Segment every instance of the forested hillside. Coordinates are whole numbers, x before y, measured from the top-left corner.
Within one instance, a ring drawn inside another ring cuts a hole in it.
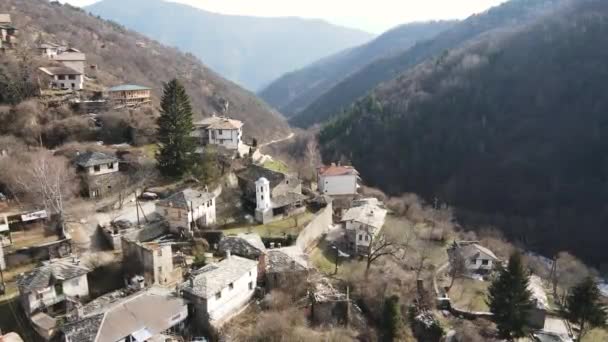
[[[447,50],[455,48],[468,41],[477,38],[486,33],[495,30],[505,30],[543,15],[548,10],[562,0],[512,0],[481,14],[475,15],[436,36],[432,39],[418,43],[406,51],[395,56],[376,61],[350,76],[326,92],[297,116],[291,120],[295,125],[305,127],[322,122],[339,112],[341,108],[347,108],[355,101],[366,94],[381,82],[390,80],[406,70],[413,67],[429,58],[439,56]]]
[[[0,3],[0,13],[11,13],[15,25],[20,29],[19,38],[23,49],[33,48],[36,41],[47,41],[68,44],[87,54],[87,64],[96,65],[97,69],[94,73],[96,83],[107,86],[125,83],[139,84],[153,88],[154,99],[156,103],[161,92],[163,83],[174,77],[181,78],[193,101],[196,116],[209,115],[220,110],[226,100],[229,104],[227,115],[245,121],[245,134],[263,141],[285,136],[289,133],[289,128],[282,116],[255,97],[255,95],[224,79],[206,67],[194,56],[181,53],[175,49],[167,47],[116,24],[96,18],[77,8],[41,0],[5,0]]]
[[[311,20],[291,17],[281,18],[264,18],[218,14],[205,11],[185,5],[161,0],[104,0],[87,7],[86,10],[107,19],[113,20],[167,44],[192,53],[201,59],[204,63],[223,76],[252,90],[257,91],[285,73],[302,67],[319,59],[347,48],[362,44],[372,39],[373,35],[357,30],[336,26],[320,20]]]
[[[340,157],[352,160],[367,181],[392,193],[410,191],[437,198],[461,209],[461,217],[478,224],[495,224],[515,238],[549,255],[558,250],[570,250],[598,265],[606,262],[608,211],[605,204],[608,200],[608,102],[605,86],[608,82],[608,2],[599,0],[568,1],[557,13],[515,31],[491,35],[466,47],[448,52],[377,88],[372,96],[360,101],[349,111],[323,129],[320,136],[324,159],[328,161]]]
[[[361,46],[343,51],[332,56],[325,58],[299,70],[287,74],[275,81],[259,93],[264,100],[279,110],[288,117],[296,114],[303,110],[327,91],[353,73],[377,59],[389,57],[406,50],[418,42],[431,38],[454,25],[456,21],[436,21],[432,22],[405,24],[388,31],[370,42]]]

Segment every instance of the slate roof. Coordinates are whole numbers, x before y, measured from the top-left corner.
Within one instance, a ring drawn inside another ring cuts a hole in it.
[[[82,73],[71,68],[63,66],[59,66],[61,67],[40,67],[39,70],[40,70],[48,75],[54,76],[55,75],[82,75]]]
[[[202,120],[194,123],[194,125],[202,128],[209,129],[228,129],[226,130],[235,129],[239,129],[243,126],[243,122],[225,117],[217,116],[213,116],[211,117],[205,118]]]
[[[108,89],[109,92],[126,91],[148,90],[151,90],[151,88],[138,85],[127,84],[123,85],[120,85],[112,87]]]
[[[495,260],[498,260],[498,257],[489,249],[475,242],[465,241],[455,242],[455,246],[460,249],[463,258],[467,260],[474,258],[479,258],[480,254],[484,254]]]
[[[119,159],[113,156],[104,153],[98,152],[86,152],[80,154],[74,158],[74,163],[79,166],[84,167],[88,167],[116,162],[119,162]]]
[[[210,298],[233,282],[240,278],[248,272],[257,267],[258,262],[237,256],[233,255],[217,263],[209,264],[194,272],[193,285],[190,279],[182,284],[181,289],[196,296],[204,298]]]
[[[49,42],[44,42],[37,46],[41,49],[58,48],[63,46],[55,43]]]
[[[359,206],[348,209],[342,218],[342,222],[349,221],[353,221],[361,223],[378,229],[382,227],[384,223],[387,212],[387,210],[380,207],[376,205],[370,204],[366,204]]]
[[[251,183],[254,183],[261,178],[265,178],[269,181],[271,190],[287,178],[287,175],[280,172],[274,171],[258,165],[253,164],[245,169],[237,173],[237,177]]]
[[[256,258],[267,251],[259,234],[251,233],[249,234],[239,234],[235,236],[227,236],[221,239],[219,243],[219,249],[224,252],[229,251],[234,255],[236,255],[247,258]]]
[[[307,262],[305,259],[305,254],[300,251],[298,247],[287,247],[285,248],[268,250],[267,255],[267,272],[274,273],[297,272],[307,271]]]
[[[87,268],[73,263],[73,262],[65,260],[59,260],[55,261],[52,261],[27,273],[18,279],[17,283],[19,288],[22,293],[29,293],[35,290],[42,289],[49,287],[52,279],[63,281],[71,279],[85,275],[91,271]]]
[[[6,14],[2,13],[1,15],[0,13],[0,23],[12,23],[10,14]]]
[[[276,209],[276,208],[280,208],[291,204],[299,201],[303,201],[309,198],[305,195],[293,192],[289,192],[289,193],[283,195],[277,196],[271,198],[272,207]]]
[[[62,53],[57,55],[53,57],[53,60],[62,61],[86,61],[86,56],[84,53],[76,52],[64,52]]]
[[[322,166],[318,168],[318,171],[321,176],[331,176],[352,175],[359,175],[358,171],[353,167],[351,166],[345,166],[333,164],[329,165],[331,166]]]
[[[215,193],[209,192],[205,192],[192,189],[186,189],[174,194],[167,198],[159,201],[157,205],[165,207],[169,207],[185,209],[190,209],[190,202],[192,202],[192,207],[197,207],[202,205],[208,201],[216,197]]]
[[[144,329],[154,335],[161,333],[179,322],[174,322],[174,317],[188,309],[186,301],[182,298],[166,293],[166,290],[153,288],[124,298],[117,298],[103,306],[99,306],[97,311],[78,321],[65,325],[62,329],[71,342],[114,342],[122,339],[131,334]]]

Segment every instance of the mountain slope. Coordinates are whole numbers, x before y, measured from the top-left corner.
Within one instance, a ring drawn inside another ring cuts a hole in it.
[[[319,20],[308,20],[297,18],[261,18],[215,14],[184,5],[157,0],[104,0],[85,8],[89,11],[104,18],[113,20],[165,43],[192,53],[223,76],[252,90],[260,89],[284,73],[304,66],[314,61],[344,49],[361,44],[371,39],[372,35],[361,31],[335,26]]]
[[[3,0],[0,4],[0,12],[11,14],[16,25],[20,30],[19,37],[23,46],[34,46],[33,40],[38,39],[67,43],[86,53],[88,64],[97,65],[97,81],[103,85],[108,86],[124,83],[134,83],[152,87],[156,103],[162,91],[162,84],[174,77],[179,77],[186,87],[193,102],[197,116],[208,115],[219,110],[223,101],[227,100],[229,104],[228,115],[245,121],[245,134],[266,141],[289,135],[289,128],[282,116],[257,98],[253,94],[222,78],[204,66],[193,56],[183,54],[115,24],[91,16],[79,9],[66,5],[61,5],[43,0]]]
[[[306,127],[326,120],[364,95],[380,83],[392,79],[402,72],[432,57],[437,56],[449,49],[456,47],[487,32],[498,29],[505,29],[537,17],[559,0],[512,0],[478,15],[473,16],[438,35],[433,39],[418,43],[410,49],[398,55],[373,62],[358,72],[351,75],[327,92],[298,115],[292,119],[292,123],[298,126]]]
[[[438,21],[436,22],[415,23],[402,25],[385,33],[368,43],[358,47],[346,50],[316,62],[302,69],[287,74],[275,81],[259,93],[260,97],[287,116],[291,116],[301,111],[342,80],[371,62],[382,57],[388,57],[406,50],[418,42],[431,38],[454,25],[455,21]]]
[[[352,160],[367,181],[393,193],[413,191],[430,198],[437,197],[461,209],[464,218],[473,223],[497,225],[511,236],[549,255],[559,250],[570,250],[597,265],[605,261],[605,248],[608,238],[604,229],[608,222],[608,108],[605,86],[608,80],[608,3],[601,0],[567,1],[559,11],[517,31],[491,35],[477,42],[427,62],[376,89],[373,95],[361,101],[351,111],[323,129],[320,135],[325,160],[333,160],[341,156]]]

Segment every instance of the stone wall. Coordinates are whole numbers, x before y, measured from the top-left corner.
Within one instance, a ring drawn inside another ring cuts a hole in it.
[[[300,233],[295,244],[303,251],[307,251],[316,246],[323,234],[326,234],[329,230],[333,223],[332,217],[333,215],[333,207],[331,202],[329,202],[326,207],[320,210],[315,217]]]

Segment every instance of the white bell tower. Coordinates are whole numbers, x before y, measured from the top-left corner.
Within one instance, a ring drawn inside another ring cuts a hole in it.
[[[255,184],[256,188],[256,209],[263,212],[267,210],[271,209],[270,187],[270,183],[266,178],[262,177],[262,178],[258,179]]]

